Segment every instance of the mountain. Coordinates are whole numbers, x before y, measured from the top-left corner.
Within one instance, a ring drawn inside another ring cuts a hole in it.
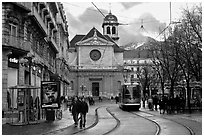
[[[137,42],[137,41],[129,43],[121,47],[122,48],[126,49],[125,50],[123,54],[125,60],[125,58],[150,58],[151,56],[151,54],[149,50],[147,49],[151,48],[149,47],[153,45],[149,44],[152,42],[156,42],[156,40],[150,37],[146,37],[144,40],[144,41]]]
[[[143,37],[145,38],[135,41],[131,42],[120,47],[126,50],[132,50],[136,49],[140,47],[145,47],[149,46],[149,43],[155,41],[156,41],[156,40],[150,37]]]

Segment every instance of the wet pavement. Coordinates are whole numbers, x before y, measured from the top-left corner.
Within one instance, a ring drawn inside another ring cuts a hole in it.
[[[73,122],[74,124],[71,113],[70,114],[69,110],[67,110],[63,112],[63,118],[60,120],[56,120],[52,122],[48,122],[45,120],[41,120],[38,124],[21,126],[14,126],[7,124],[3,124],[2,127],[2,135],[38,135],[49,134],[66,135],[70,135],[80,130],[79,127],[74,127]],[[96,122],[95,115],[95,109],[100,106],[104,106],[111,103],[112,104],[116,103],[113,100],[112,102],[109,100],[105,100],[102,102],[96,102],[95,105],[91,106],[89,106],[89,112],[87,115],[87,122],[86,127],[88,127],[92,125]],[[200,124],[202,127],[202,114],[201,112],[197,112],[197,113],[188,114],[188,113],[183,114],[179,114],[171,115],[169,116],[185,121],[190,120]],[[144,111],[153,114],[162,116],[162,114],[159,114],[159,111],[151,111],[148,109],[142,108],[139,110]],[[165,116],[167,116],[166,113]]]
[[[45,120],[42,120],[37,124],[30,125],[16,126],[8,124],[3,124],[2,127],[2,135],[34,135],[53,134],[71,134],[76,131],[79,130],[79,126],[78,128],[73,128],[74,126],[74,122],[71,114],[68,109],[64,111],[63,112],[63,116],[61,120],[57,120],[49,122]],[[104,101],[102,102],[96,102],[95,105],[91,106],[89,106],[89,111],[87,115],[87,120],[86,127],[88,127],[95,123],[95,109],[100,106],[108,103]],[[110,102],[109,100],[108,102]],[[6,123],[5,121],[4,123]]]

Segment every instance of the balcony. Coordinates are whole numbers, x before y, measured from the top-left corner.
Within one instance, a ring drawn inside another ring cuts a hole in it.
[[[43,20],[39,14],[36,8],[34,7],[32,7],[32,11],[29,15],[34,17],[34,18],[37,22],[37,23],[41,29],[42,29],[46,36],[48,34],[48,30]]]
[[[31,4],[33,3],[29,2],[13,2],[15,5],[23,9],[27,12],[31,12]]]
[[[57,23],[56,19],[53,15],[51,10],[47,4],[46,7],[48,11],[51,21],[53,24],[55,29],[57,30]],[[57,15],[56,14],[56,16],[57,16]]]
[[[60,52],[58,50],[58,47],[54,39],[52,38],[54,37],[49,36],[46,38],[47,40],[55,51],[56,53]]]
[[[2,44],[5,49],[6,47],[17,51],[17,50],[23,52],[29,52],[31,49],[31,42],[24,39],[24,37],[19,37],[8,35],[2,34]]]

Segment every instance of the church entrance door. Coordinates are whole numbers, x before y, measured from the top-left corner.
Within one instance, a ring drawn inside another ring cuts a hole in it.
[[[92,85],[92,95],[95,96],[99,96],[99,82],[93,82]]]

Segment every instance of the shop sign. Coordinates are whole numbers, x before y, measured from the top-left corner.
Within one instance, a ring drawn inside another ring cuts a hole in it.
[[[15,68],[19,68],[19,59],[14,57],[9,57],[8,60],[8,67]]]

